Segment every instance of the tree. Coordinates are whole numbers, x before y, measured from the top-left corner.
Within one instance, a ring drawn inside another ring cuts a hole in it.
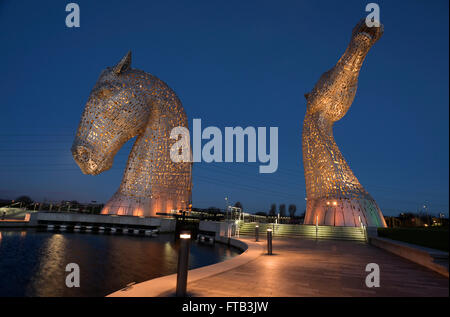
[[[269,215],[271,216],[275,216],[276,212],[276,204],[272,204],[270,209],[269,211]]]
[[[294,218],[296,211],[296,205],[294,204],[290,204],[288,208],[289,214],[291,218]]]
[[[79,208],[79,202],[75,200],[71,200],[73,201],[70,201],[70,204],[71,208]]]
[[[265,212],[256,212],[255,215],[263,216],[267,216],[267,213]]]
[[[285,204],[281,204],[280,203],[279,208],[280,217],[285,217],[286,213],[286,208]]]
[[[234,207],[239,208],[240,208],[243,213],[243,208],[241,202],[240,203],[239,201],[235,203],[234,206]]]
[[[33,203],[33,200],[28,196],[23,195],[19,197],[14,201],[16,202],[20,202],[24,204],[25,205],[29,205]]]
[[[210,214],[214,214],[214,215],[220,212],[220,209],[216,207],[212,206],[208,208],[207,207],[206,212]]]

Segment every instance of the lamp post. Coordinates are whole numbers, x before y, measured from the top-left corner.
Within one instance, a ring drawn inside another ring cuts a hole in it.
[[[268,255],[272,255],[272,230],[273,229],[269,228],[267,230],[267,243]]]
[[[189,258],[189,253],[191,234],[189,233],[180,233],[180,243],[178,261],[177,281],[176,290],[176,297],[186,297],[187,281],[188,270]]]
[[[318,215],[316,215],[316,227],[315,225],[316,231],[316,240],[318,236]]]
[[[228,197],[225,197],[226,205],[226,219],[227,221],[229,217],[228,216],[229,211],[228,208],[229,210],[228,205]]]
[[[334,222],[334,226],[336,226],[336,210],[337,202],[335,201],[333,201],[333,210]]]
[[[256,225],[255,228],[255,241],[258,242],[259,240],[259,225]]]

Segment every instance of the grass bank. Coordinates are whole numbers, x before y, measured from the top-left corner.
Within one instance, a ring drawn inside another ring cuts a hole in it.
[[[378,236],[413,244],[440,250],[449,252],[449,227],[414,227],[412,228],[378,228]]]

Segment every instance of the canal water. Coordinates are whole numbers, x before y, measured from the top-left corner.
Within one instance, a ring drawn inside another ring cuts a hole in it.
[[[174,242],[174,236],[163,234],[156,237],[141,237],[137,236],[81,233],[72,233],[40,232],[33,229],[22,230],[16,229],[0,229],[0,296],[104,296],[120,289],[133,282],[137,283],[169,274],[176,273],[178,256],[178,242]],[[216,263],[226,260],[239,254],[239,250],[217,243],[213,246],[191,242],[190,268],[195,268]],[[71,273],[64,271],[68,263],[77,263],[80,269],[80,288],[67,288],[66,283],[66,276]]]

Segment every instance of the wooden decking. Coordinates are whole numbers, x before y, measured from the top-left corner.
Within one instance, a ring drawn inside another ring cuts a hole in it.
[[[284,238],[274,240],[273,249],[274,255],[270,256],[262,254],[252,261],[237,268],[196,281],[188,285],[188,292],[193,296],[223,296],[228,297],[251,296],[276,296],[382,296],[449,296],[448,279],[434,272],[407,260],[367,244],[350,241],[295,239]],[[365,284],[365,279],[368,273],[364,269],[368,263],[377,263],[380,268],[380,288],[368,288]],[[264,246],[266,242],[264,240],[258,243]]]

